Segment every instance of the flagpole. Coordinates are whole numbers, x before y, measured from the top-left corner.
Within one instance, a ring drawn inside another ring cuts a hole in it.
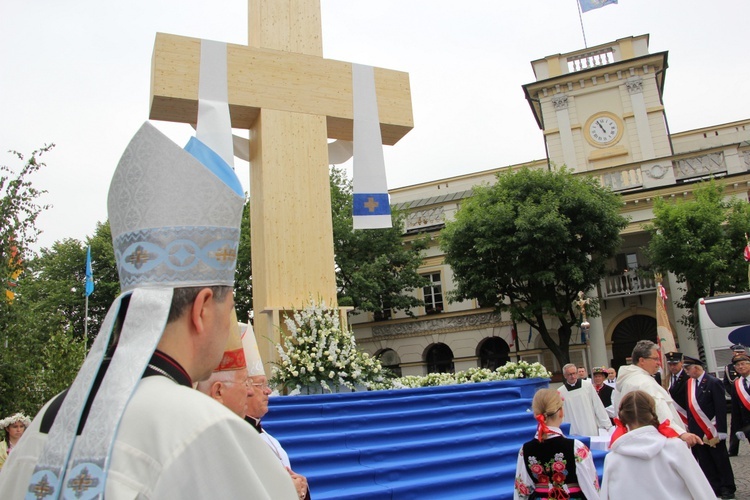
[[[88,304],[89,300],[88,298],[88,294],[86,294],[85,297],[85,311],[84,332],[84,337],[88,343],[88,341],[88,310]]]
[[[576,3],[579,16],[580,23],[582,31],[584,43],[584,47],[587,48],[587,43],[586,38],[583,21],[582,18],[582,13],[580,5],[579,0],[575,0]]]

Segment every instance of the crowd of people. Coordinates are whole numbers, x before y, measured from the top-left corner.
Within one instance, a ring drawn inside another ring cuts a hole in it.
[[[0,421],[5,438],[0,443],[0,498],[199,498],[310,499],[307,478],[295,472],[280,442],[263,429],[261,421],[267,412],[270,390],[251,328],[237,321],[232,294],[244,198],[240,182],[229,165],[194,138],[183,150],[147,122],[132,139],[115,171],[108,198],[108,212],[122,294],[116,298],[73,384],[46,404],[33,420],[19,413]],[[536,436],[519,450],[515,493],[517,498],[622,498],[636,496],[639,488],[664,488],[665,493],[655,496],[704,499],[711,495],[733,499],[735,485],[725,441],[728,435],[723,383],[704,371],[698,359],[672,353],[669,362],[672,378],[669,392],[654,380],[660,361],[655,344],[643,340],[634,347],[631,365],[621,366],[618,373],[603,366],[595,369],[589,382],[586,371],[572,364],[563,367],[565,381],[558,391],[543,389],[534,396],[533,409],[538,425]],[[727,382],[733,401],[732,432],[739,441],[750,436],[750,359],[743,349],[736,353]],[[576,436],[611,434],[611,450],[607,457],[601,491],[590,451],[581,441],[563,436],[560,425],[567,421]],[[653,480],[632,482],[633,477],[651,478],[657,465],[664,468]]]
[[[538,391],[532,404],[538,426],[535,438],[523,445],[518,456],[514,498],[584,498],[588,499],[673,498],[702,500],[712,498],[735,499],[736,486],[729,456],[738,454],[731,446],[750,437],[750,359],[743,345],[733,346],[734,356],[723,381],[706,372],[700,359],[674,352],[665,354],[668,371],[667,389],[656,378],[661,359],[657,345],[649,341],[639,341],[631,356],[632,364],[621,366],[617,373],[605,366],[592,370],[594,384],[579,378],[579,368],[570,363],[563,368],[564,382],[554,395],[547,389]],[[577,439],[566,438],[559,429],[562,422],[569,423],[572,436],[600,436],[604,431],[610,435],[601,487],[585,473],[592,453]],[[727,430],[727,393],[731,396],[732,408],[731,431]],[[609,408],[613,424],[609,425],[600,417],[603,408]],[[727,450],[730,432],[735,439]],[[567,473],[554,475],[564,467]],[[593,391],[600,397],[595,399],[589,394]],[[609,383],[614,389],[604,389]],[[551,435],[560,440],[550,440]]]

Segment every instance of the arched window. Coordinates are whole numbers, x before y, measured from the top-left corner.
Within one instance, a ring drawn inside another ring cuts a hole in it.
[[[616,369],[627,363],[627,359],[631,356],[633,348],[639,340],[649,340],[653,342],[657,342],[657,327],[656,320],[652,317],[644,315],[635,315],[627,318],[620,322],[615,328],[612,335],[612,349],[613,353],[612,366]]]
[[[478,350],[478,355],[481,367],[493,370],[501,366],[510,361],[509,353],[510,349],[507,343],[502,338],[496,337],[490,337],[484,339],[480,344]]]
[[[437,343],[428,348],[425,355],[425,360],[427,364],[427,369],[428,373],[454,373],[453,354],[451,349],[445,344],[441,343]]]
[[[400,358],[397,352],[392,349],[384,349],[375,355],[380,361],[382,366],[386,368],[392,372],[396,377],[402,377],[402,371],[400,365]]]

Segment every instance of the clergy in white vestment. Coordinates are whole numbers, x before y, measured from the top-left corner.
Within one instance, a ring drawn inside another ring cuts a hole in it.
[[[238,323],[247,363],[247,371],[250,388],[247,398],[247,407],[244,419],[255,429],[262,440],[266,442],[269,448],[288,471],[294,482],[300,500],[310,500],[310,493],[306,477],[296,473],[292,469],[289,457],[279,441],[266,431],[261,424],[261,420],[268,412],[269,397],[272,391],[270,389],[252,326],[248,324]]]
[[[612,397],[615,414],[619,412],[619,402],[625,394],[635,390],[642,390],[649,394],[655,401],[656,413],[660,422],[669,421],[672,428],[691,446],[702,443],[702,439],[692,433],[688,433],[682,425],[680,416],[668,391],[656,382],[652,375],[659,370],[660,358],[656,344],[647,340],[642,340],[637,343],[632,353],[631,358],[633,364],[621,366],[618,372],[616,387]]]
[[[565,381],[558,391],[563,400],[564,416],[563,422],[570,423],[570,433],[574,435],[587,436],[599,436],[599,429],[609,430],[612,426],[610,419],[596,391],[590,381],[578,378],[575,364],[567,364],[562,368]]]
[[[0,499],[103,498],[110,500],[142,498],[210,498],[297,499],[290,476],[257,434],[238,415],[192,388],[193,382],[207,379],[223,357],[234,306],[232,291],[244,198],[242,187],[231,167],[200,141],[192,139],[184,151],[147,122],[130,141],[115,171],[109,190],[108,212],[122,293],[114,302],[83,365],[71,387],[42,408],[4,466],[0,479]]]

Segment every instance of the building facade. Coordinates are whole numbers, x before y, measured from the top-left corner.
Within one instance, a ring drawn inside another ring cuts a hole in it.
[[[600,300],[601,316],[590,318],[591,328],[585,342],[575,330],[570,345],[570,361],[588,368],[604,365],[618,367],[625,363],[638,339],[656,339],[656,287],[644,251],[650,239],[643,226],[652,219],[654,198],[691,199],[697,182],[713,176],[724,186],[725,194],[747,200],[750,183],[750,119],[671,134],[663,101],[668,52],[648,53],[648,35],[625,38],[577,52],[553,55],[531,62],[537,80],[523,86],[529,106],[542,132],[548,158],[390,190],[391,204],[407,212],[404,239],[405,245],[419,235],[431,237],[420,272],[430,283],[417,293],[426,304],[411,317],[402,312],[384,315],[378,322],[370,312],[350,316],[350,321],[361,349],[380,357],[384,365],[403,375],[421,375],[432,372],[458,371],[477,366],[495,368],[512,359],[543,363],[554,374],[562,370],[537,333],[524,324],[512,325],[508,314],[480,307],[476,301],[448,302],[446,294],[453,289],[453,275],[439,247],[440,231],[478,184],[493,183],[498,173],[523,167],[554,168],[564,165],[576,174],[595,176],[603,186],[623,195],[622,213],[630,219],[618,254],[610,263],[610,275],[601,281],[593,293]],[[664,284],[669,297],[668,311],[680,350],[697,357],[697,347],[682,324],[676,321],[684,312],[675,305],[680,292],[674,276],[666,276]]]

